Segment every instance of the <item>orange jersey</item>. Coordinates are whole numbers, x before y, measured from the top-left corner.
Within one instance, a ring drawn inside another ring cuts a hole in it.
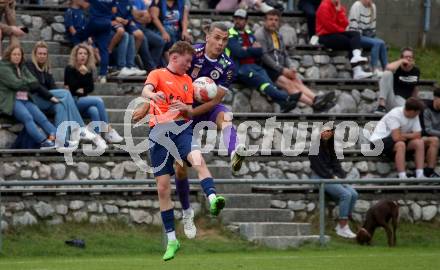
[[[179,112],[168,112],[169,106],[174,100],[178,100],[186,104],[191,105],[193,102],[193,91],[192,79],[188,74],[180,75],[172,72],[166,68],[162,68],[154,70],[148,74],[145,85],[149,84],[154,87],[154,92],[163,92],[165,95],[165,101],[154,102],[152,99],[150,105],[150,125],[151,127],[158,123],[168,122],[185,117]]]

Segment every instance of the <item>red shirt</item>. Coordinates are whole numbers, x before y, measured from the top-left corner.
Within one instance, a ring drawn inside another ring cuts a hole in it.
[[[318,36],[329,34],[340,33],[345,32],[347,27],[349,24],[346,14],[346,9],[342,5],[340,10],[336,12],[336,7],[332,1],[333,0],[323,0],[318,9],[316,13],[316,32]]]
[[[241,33],[240,34],[243,42],[242,46],[247,48],[252,47],[252,45],[250,41],[249,35],[245,32]],[[248,58],[244,58],[240,59],[240,64],[253,64],[255,63],[255,59],[252,57],[246,57]]]

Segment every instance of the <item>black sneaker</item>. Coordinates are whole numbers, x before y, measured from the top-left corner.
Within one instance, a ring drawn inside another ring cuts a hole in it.
[[[383,115],[387,113],[386,108],[383,106],[379,105],[375,111],[373,112],[376,114]]]
[[[289,96],[286,102],[284,102],[281,106],[281,111],[282,113],[286,113],[289,112],[295,108],[296,108],[298,102],[300,98],[302,93],[300,92]]]
[[[316,96],[313,104],[312,107],[314,110],[321,111],[330,106],[327,105],[331,104],[335,105],[334,104],[335,93],[333,92],[329,92],[327,93],[322,95]]]
[[[86,245],[84,240],[80,239],[74,239],[70,240],[66,240],[65,243],[66,244],[70,246],[81,248],[85,248]]]

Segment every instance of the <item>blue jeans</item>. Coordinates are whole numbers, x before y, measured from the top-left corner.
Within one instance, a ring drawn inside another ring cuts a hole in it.
[[[138,27],[143,31],[145,37],[143,41],[139,50],[139,54],[142,60],[145,69],[150,70],[155,69],[161,65],[161,61],[163,52],[165,46],[165,42],[163,41],[162,37],[152,30],[142,26]]]
[[[176,42],[181,40],[181,37],[182,33],[181,29],[177,29],[173,26],[170,26],[164,25],[164,27],[167,32],[170,36],[170,41],[165,44],[165,46],[164,51],[168,51],[172,46]]]
[[[106,76],[108,71],[109,57],[108,46],[110,42],[112,37],[111,33],[112,29],[111,21],[110,19],[98,18],[91,17],[85,29],[85,37],[92,37],[94,42],[96,46],[99,50],[100,58],[101,58],[99,74],[101,76]]]
[[[325,184],[325,192],[333,199],[339,201],[339,219],[348,219],[349,216],[351,216],[353,210],[356,202],[358,198],[358,194],[354,188],[346,184]],[[314,179],[323,179],[315,174],[313,174],[311,178]]]
[[[80,113],[85,117],[89,117],[92,121],[101,121],[106,123],[108,125],[109,121],[108,115],[105,108],[104,102],[101,97],[93,96],[84,96],[86,97],[81,97],[76,100],[76,104]],[[99,128],[95,127],[95,132],[99,133]]]
[[[41,143],[46,140],[49,135],[55,136],[56,132],[56,128],[50,122],[45,115],[35,104],[30,101],[16,100],[14,103],[13,111],[13,115],[19,122],[23,123],[26,131],[36,142]],[[43,129],[45,133],[41,132],[38,126],[39,126]]]
[[[377,38],[372,38],[364,36],[361,36],[361,44],[362,48],[366,48],[371,49],[371,66],[374,68],[379,67],[378,62],[380,60],[382,68],[385,69],[385,68],[388,63],[387,50],[385,42],[381,39]]]
[[[129,67],[127,68],[135,67],[135,43],[133,35],[129,34],[126,31],[118,45],[117,50],[117,63],[118,69],[122,69],[124,67]]]

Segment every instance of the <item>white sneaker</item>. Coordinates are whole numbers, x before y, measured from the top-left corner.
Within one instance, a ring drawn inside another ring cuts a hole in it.
[[[111,129],[109,132],[105,133],[104,138],[108,143],[121,143],[124,139],[125,138],[121,137],[115,129]]]
[[[107,81],[106,76],[98,76],[98,82],[102,84],[107,83]]]
[[[362,51],[358,49],[354,49],[356,50],[353,50],[353,56],[350,61],[351,64],[354,64],[362,62],[366,62],[369,60],[365,57],[362,57],[361,52]]]
[[[369,72],[364,72],[361,66],[357,66],[353,68],[353,78],[357,80],[361,79],[365,79],[373,76],[373,73]]]
[[[356,238],[356,234],[353,233],[349,227],[348,224],[345,226],[341,228],[339,224],[338,224],[335,229],[336,230],[336,234],[344,238],[348,238],[351,239]]]
[[[95,133],[91,131],[87,128],[86,127],[82,127],[80,130],[80,139],[82,140],[91,141],[95,140],[95,139],[98,135]]]
[[[134,75],[137,76],[142,76],[146,75],[147,72],[144,70],[142,70],[136,67],[133,67],[129,69],[136,74]]]
[[[97,148],[101,149],[105,149],[104,150],[108,148],[108,146],[104,139],[101,136],[97,135],[95,139],[93,141],[97,147]]]
[[[132,68],[123,67],[120,71],[118,75],[118,77],[122,77],[133,76],[137,74],[132,70],[130,69]]]
[[[187,238],[191,239],[195,238],[197,231],[196,227],[194,223],[194,212],[192,208],[187,209],[190,210],[190,213],[186,214],[184,213],[188,211],[183,211],[182,220],[182,221],[184,228],[184,232],[187,237]]]
[[[273,7],[263,2],[261,3],[259,8],[262,13],[266,13],[274,9]]]
[[[310,40],[309,43],[309,44],[314,46],[318,45],[319,41],[319,37],[315,35],[313,35]]]
[[[384,72],[379,69],[375,69],[373,73],[374,77],[378,78],[378,79],[382,78]]]

